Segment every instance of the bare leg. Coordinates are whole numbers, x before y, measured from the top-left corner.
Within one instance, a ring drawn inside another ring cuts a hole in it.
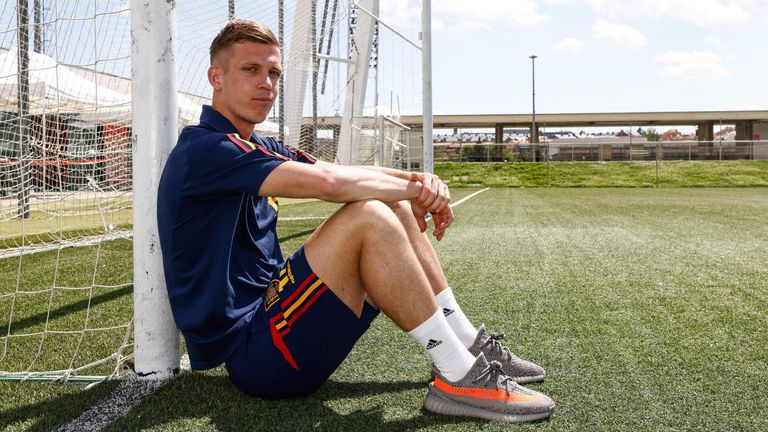
[[[412,244],[407,231],[414,228],[404,224],[387,204],[373,200],[347,204],[318,228],[304,245],[307,260],[317,276],[324,280],[332,292],[354,312],[360,317],[367,296],[374,303],[394,322],[410,335],[424,348],[440,372],[451,380],[457,380],[465,376],[475,362],[475,358],[456,334],[440,309],[431,284]],[[411,214],[411,221],[416,225]]]
[[[410,243],[417,257],[428,280],[433,293],[438,294],[449,286],[437,254],[427,234],[421,232],[417,224],[411,211],[410,203],[406,201],[402,201],[390,205],[394,212],[405,229]]]
[[[417,256],[410,244],[406,229],[388,205],[378,201],[361,201],[346,205],[319,227],[305,244],[305,251],[309,264],[315,272],[344,303],[360,317],[361,311],[367,294],[380,309],[405,331],[411,331],[435,313],[437,305],[431,285]]]

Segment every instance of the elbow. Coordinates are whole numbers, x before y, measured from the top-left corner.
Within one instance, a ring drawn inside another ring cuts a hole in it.
[[[344,189],[343,185],[347,183],[344,177],[337,172],[334,172],[330,170],[324,170],[321,176],[317,179],[316,190],[318,194],[318,198],[325,201],[334,202],[344,202],[343,191]]]

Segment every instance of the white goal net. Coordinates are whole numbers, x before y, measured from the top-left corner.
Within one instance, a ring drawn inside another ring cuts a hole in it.
[[[131,99],[131,9],[127,0],[9,0],[0,5],[0,379],[92,381],[131,373],[134,358],[133,245],[134,216],[132,110],[142,109],[144,101]],[[268,25],[283,42],[284,74],[280,98],[267,121],[256,129],[261,133],[274,136],[326,160],[349,164],[372,164],[414,169],[421,168],[422,62],[420,1],[336,0],[189,0],[176,3],[176,49],[178,127],[197,122],[201,104],[211,103],[206,74],[209,42],[230,17],[253,19]]]

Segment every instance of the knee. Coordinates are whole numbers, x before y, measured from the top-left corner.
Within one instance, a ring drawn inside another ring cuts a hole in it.
[[[387,229],[397,229],[402,228],[399,217],[394,213],[403,211],[400,203],[393,203],[389,204],[376,200],[364,200],[347,204],[345,207],[351,214],[355,222],[360,228],[368,230]]]
[[[400,217],[405,216],[412,215],[412,209],[410,201],[404,200],[400,201],[388,204],[388,205],[394,213]]]

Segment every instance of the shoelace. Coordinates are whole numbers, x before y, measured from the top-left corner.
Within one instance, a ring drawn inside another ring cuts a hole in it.
[[[489,333],[489,338],[481,347],[481,349],[485,347],[490,344],[490,348],[491,352],[499,351],[503,354],[502,356],[505,360],[511,357],[511,353],[507,348],[502,345],[500,341],[506,336],[502,331],[501,333]]]
[[[499,376],[502,379],[496,381],[509,391],[513,390],[517,384],[512,378],[504,374],[501,363],[497,361],[491,361],[487,367],[472,381],[477,382],[483,380],[492,380]]]

